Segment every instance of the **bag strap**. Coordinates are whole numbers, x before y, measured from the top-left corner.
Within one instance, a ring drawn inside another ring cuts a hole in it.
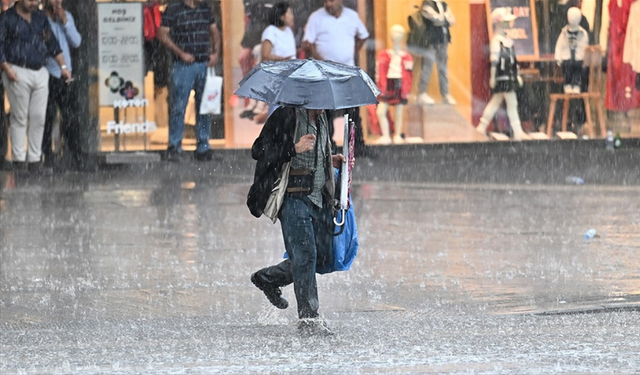
[[[316,137],[314,143],[314,171],[315,171],[317,167],[318,147],[317,148],[318,143],[318,139],[320,135],[320,126],[318,126],[318,116],[316,116],[315,126],[316,128]],[[309,130],[309,124],[307,124],[307,130]]]

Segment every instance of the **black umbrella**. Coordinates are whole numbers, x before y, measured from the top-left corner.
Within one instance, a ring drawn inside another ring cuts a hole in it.
[[[235,94],[245,97],[277,105],[302,107],[309,109],[338,109],[349,108],[378,103],[377,97],[381,92],[370,77],[359,67],[324,61],[308,59],[304,60],[271,61],[262,63],[253,68],[242,80]]]

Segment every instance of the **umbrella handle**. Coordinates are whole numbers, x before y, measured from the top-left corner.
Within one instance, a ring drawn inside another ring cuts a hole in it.
[[[335,217],[334,216],[333,221],[335,225],[343,227],[345,222],[346,212],[348,210],[344,209],[341,209],[342,213],[341,221],[339,222],[337,222],[337,218]],[[340,232],[341,233],[343,228],[342,228]]]

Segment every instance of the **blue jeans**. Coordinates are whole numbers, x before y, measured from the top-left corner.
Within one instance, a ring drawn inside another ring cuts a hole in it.
[[[334,228],[332,212],[330,207],[322,208],[317,207],[307,198],[294,198],[285,196],[279,215],[286,249],[289,258],[274,266],[260,270],[255,274],[264,282],[280,287],[293,283],[297,304],[299,318],[314,318],[318,316],[319,306],[315,271],[333,263],[333,253],[332,249]]]
[[[185,125],[184,118],[187,105],[191,90],[195,90],[196,116],[196,136],[197,144],[196,153],[203,153],[209,150],[209,138],[211,122],[211,115],[199,115],[201,100],[206,79],[207,71],[207,62],[200,62],[188,64],[181,61],[177,61],[173,63],[171,71],[171,90],[170,94],[171,106],[169,125],[169,147],[181,152],[181,145],[184,134]]]

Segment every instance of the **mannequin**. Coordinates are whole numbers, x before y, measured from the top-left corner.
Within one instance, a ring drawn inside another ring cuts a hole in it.
[[[426,92],[434,64],[437,64],[439,87],[445,104],[455,105],[457,101],[449,94],[448,71],[447,63],[448,57],[448,46],[451,41],[449,28],[455,24],[455,19],[447,3],[441,0],[424,0],[419,10],[408,17],[408,23],[410,30],[407,43],[414,55],[421,57],[422,62],[421,66],[419,86],[419,102],[424,105],[432,105],[436,103]]]
[[[401,135],[403,127],[403,118],[404,108],[407,103],[407,97],[410,91],[412,84],[412,76],[413,60],[410,54],[400,47],[405,35],[405,29],[399,25],[393,25],[390,29],[390,35],[393,48],[384,50],[379,53],[377,61],[378,67],[378,86],[382,92],[379,103],[376,110],[376,114],[382,131],[382,135],[376,142],[376,144],[390,144],[392,140],[390,136],[389,122],[387,116],[387,112],[390,105],[395,107],[395,115],[393,143],[399,144],[405,142]]]
[[[573,7],[567,11],[567,19],[568,23],[562,30],[557,41],[555,51],[555,59],[562,68],[564,79],[564,93],[580,93],[581,80],[583,72],[583,63],[585,52],[589,42],[589,37],[587,31],[580,26],[582,15],[580,9]]]
[[[636,73],[636,90],[640,92],[640,24],[637,22],[628,22],[627,27],[623,55],[623,62],[631,65],[632,70]],[[640,20],[640,2],[637,1],[630,6],[629,20]]]
[[[503,100],[506,104],[508,116],[513,133],[513,139],[519,141],[526,137],[522,129],[518,111],[517,95],[515,91],[517,86],[522,86],[523,82],[520,75],[515,53],[513,40],[507,36],[506,30],[510,28],[511,22],[517,18],[511,12],[510,8],[500,7],[492,11],[491,20],[494,26],[494,35],[492,39],[490,48],[491,56],[491,72],[489,84],[492,90],[492,96],[484,111],[476,130],[486,136],[486,131],[490,122]]]

